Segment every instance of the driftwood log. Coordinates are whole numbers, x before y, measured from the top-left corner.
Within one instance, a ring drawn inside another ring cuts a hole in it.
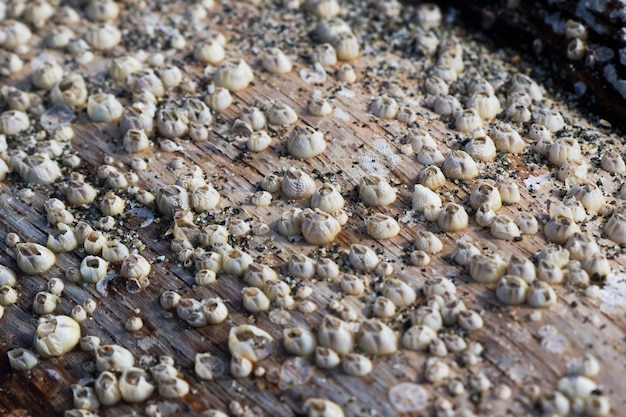
[[[399,15],[387,16],[369,2],[346,4],[344,17],[362,41],[362,57],[352,62],[358,77],[356,84],[340,84],[333,75],[338,65],[321,74],[307,61],[319,18],[273,1],[261,6],[245,2],[222,2],[197,21],[176,4],[124,1],[118,24],[126,30],[119,48],[100,54],[90,64],[80,65],[63,51],[46,50],[66,64],[67,71],[81,72],[88,80],[90,93],[100,89],[116,93],[126,106],[132,102],[129,92],[107,80],[106,65],[114,55],[164,52],[165,61],[180,66],[186,79],[197,81],[198,95],[203,96],[213,74],[193,59],[193,45],[210,27],[228,36],[227,55],[245,58],[254,70],[255,80],[249,88],[233,94],[235,103],[215,117],[209,141],[196,143],[183,139],[175,152],[161,152],[157,135],[151,138],[154,146],[139,155],[147,160],[148,169],[138,172],[140,188],[152,191],[175,182],[178,176],[197,164],[223,197],[218,209],[196,219],[198,223],[224,223],[230,218],[270,224],[270,234],[243,238],[235,244],[289,279],[287,264],[292,254],[334,258],[348,273],[347,251],[354,242],[368,245],[394,265],[394,275],[419,291],[416,305],[426,300],[420,290],[431,277],[452,278],[467,307],[480,312],[485,326],[468,334],[453,326],[441,333],[461,334],[472,347],[477,341],[484,349],[476,364],[468,363],[464,353],[450,353],[442,358],[465,391],[452,395],[449,383],[433,384],[425,380],[424,367],[431,354],[400,349],[392,355],[373,358],[374,370],[366,377],[349,376],[340,369],[329,371],[315,367],[313,358],[296,358],[282,348],[283,328],[301,325],[316,331],[332,299],[355,311],[359,319],[371,316],[371,305],[380,277],[364,276],[370,284],[364,297],[343,296],[337,284],[317,279],[292,284],[313,287],[310,299],[319,308],[312,313],[274,309],[268,313],[250,314],[242,308],[243,280],[222,273],[210,286],[195,286],[193,269],[183,267],[170,247],[172,222],[160,216],[155,205],[141,207],[126,190],[115,190],[127,200],[127,209],[109,235],[141,253],[153,264],[149,287],[139,292],[130,291],[119,276],[108,283],[106,294],[92,285],[67,282],[55,314],[66,314],[92,297],[99,307],[81,324],[82,334],[98,336],[105,344],[119,344],[133,352],[138,366],[148,368],[164,355],[170,356],[192,390],[182,399],[168,400],[154,394],[147,402],[99,408],[99,416],[150,415],[196,415],[208,409],[218,409],[237,416],[302,416],[305,399],[319,396],[340,404],[347,416],[435,415],[434,404],[443,398],[480,416],[540,416],[537,392],[552,393],[572,362],[590,353],[597,358],[601,371],[595,378],[601,394],[609,397],[615,417],[626,407],[624,339],[626,334],[622,249],[602,235],[603,216],[594,217],[580,227],[598,240],[615,274],[598,278],[599,296],[590,297],[584,289],[557,285],[558,304],[546,310],[505,306],[496,299],[493,286],[473,282],[466,269],[452,263],[448,257],[457,241],[465,239],[508,258],[514,254],[530,258],[548,244],[541,233],[514,241],[497,240],[471,220],[468,230],[446,234],[411,210],[411,193],[421,166],[402,144],[409,127],[394,120],[378,119],[367,112],[374,97],[387,93],[417,111],[413,127],[428,130],[443,154],[462,147],[465,139],[448,117],[441,117],[424,107],[423,80],[433,61],[417,54],[402,56],[398,51],[411,42],[414,9],[407,5]],[[78,266],[86,253],[81,249],[58,255],[56,265],[42,277],[18,273],[18,303],[6,307],[0,322],[0,416],[55,416],[73,408],[72,384],[94,384],[93,354],[76,349],[62,357],[44,360],[26,373],[11,370],[6,353],[13,348],[31,348],[38,317],[32,310],[33,297],[53,277],[64,277],[68,268]],[[267,173],[284,171],[288,166],[299,166],[314,177],[318,186],[331,181],[341,187],[350,219],[331,246],[320,248],[276,234],[276,222],[286,209],[307,206],[308,201],[293,202],[276,194],[270,207],[251,206],[250,199]],[[444,200],[465,204],[478,179],[513,178],[519,186],[522,200],[501,210],[513,219],[521,209],[546,220],[548,198],[561,198],[568,189],[554,177],[555,168],[534,153],[525,123],[516,126],[529,145],[521,155],[500,154],[494,162],[480,164],[480,177],[469,181],[449,181],[438,191]],[[293,107],[300,117],[297,123],[322,130],[328,139],[326,152],[306,162],[288,156],[284,142],[292,127],[269,126],[274,142],[264,153],[248,153],[244,142],[229,131],[245,106],[263,106],[275,100]],[[13,171],[0,185],[0,262],[18,272],[14,249],[5,245],[6,234],[17,233],[23,240],[44,244],[53,228],[47,222],[43,203],[50,197],[63,198],[59,184],[33,187]],[[79,170],[96,186],[106,188],[95,174],[108,156],[124,172],[130,172],[131,157],[121,149],[119,127],[114,123],[92,123],[84,111],[77,111],[70,151],[83,160]],[[611,208],[620,202],[616,197],[622,178],[598,168],[598,158],[605,148],[619,144],[619,137],[570,106],[563,97],[546,97],[563,115],[568,125],[560,134],[576,136],[592,169],[588,177],[601,186]],[[276,338],[272,356],[261,363],[266,374],[239,379],[230,376],[227,340],[231,326],[253,323]],[[435,29],[439,37],[457,36],[463,44],[466,65],[477,70],[504,96],[506,82],[519,68],[511,54],[475,42],[472,33],[453,25]],[[159,306],[159,297],[164,290],[174,290],[189,298],[219,297],[226,301],[230,317],[220,325],[193,328]],[[369,208],[358,202],[358,182],[364,174],[381,174],[398,189],[398,199],[389,207]],[[434,231],[445,246],[428,267],[412,267],[408,261],[417,229]],[[378,211],[397,218],[402,227],[398,237],[378,243],[366,235],[364,220]],[[257,54],[267,45],[278,46],[293,59],[294,69],[284,76],[263,72]],[[216,379],[203,382],[194,372],[194,355],[209,351],[216,359]],[[392,389],[403,383],[419,384],[428,395],[427,405],[410,407],[415,398],[405,396],[399,402]],[[314,95],[327,98],[335,109],[327,117],[313,117],[306,104]],[[96,226],[101,216],[96,205],[103,191],[94,204],[72,209],[74,216]],[[41,43],[50,27],[37,28],[25,61],[34,60],[42,53]],[[31,69],[27,64],[23,71],[4,80],[6,84],[29,90]],[[411,306],[387,322],[400,334],[408,328]],[[188,39],[183,49],[173,49],[167,43],[177,30]],[[129,333],[123,325],[133,315],[143,319],[143,329]],[[19,148],[29,136],[9,138],[10,147]],[[503,385],[511,387],[511,398],[496,396]],[[185,93],[174,89],[168,98],[177,101]],[[490,382],[482,387],[475,380],[480,374]],[[454,93],[465,100],[462,86]],[[45,104],[48,96],[36,91]],[[71,171],[64,167],[64,180]]]

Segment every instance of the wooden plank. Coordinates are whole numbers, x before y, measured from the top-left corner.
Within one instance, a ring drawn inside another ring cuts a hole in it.
[[[329,70],[326,81],[318,85],[305,82],[298,73],[309,66],[305,53],[314,45],[308,35],[320,20],[302,12],[285,10],[272,3],[259,8],[244,2],[223,2],[198,26],[178,18],[183,13],[170,3],[143,10],[126,3],[118,24],[128,30],[123,41],[132,53],[147,30],[146,21],[161,28],[144,49],[149,54],[164,50],[167,61],[182,59],[186,76],[196,79],[201,92],[207,81],[201,66],[191,60],[192,43],[181,51],[167,50],[167,30],[179,30],[193,39],[201,38],[208,26],[229,35],[228,56],[242,56],[254,67],[255,84],[235,95],[235,103],[216,117],[209,141],[198,144],[181,139],[181,150],[171,153],[160,152],[156,137],[154,148],[141,154],[149,160],[147,171],[138,172],[140,187],[153,192],[197,164],[223,197],[214,221],[225,221],[228,216],[267,223],[273,230],[266,236],[246,236],[245,248],[254,258],[273,267],[286,280],[289,276],[287,264],[292,254],[303,253],[315,258],[336,254],[344,272],[350,272],[346,252],[353,243],[366,244],[394,263],[395,275],[419,291],[428,278],[441,276],[453,279],[467,307],[480,311],[486,326],[467,335],[456,327],[445,330],[462,334],[468,342],[480,342],[486,350],[476,365],[465,364],[463,353],[449,354],[443,359],[468,392],[454,397],[445,384],[427,383],[423,368],[430,355],[402,349],[390,356],[373,358],[374,372],[362,378],[352,377],[340,370],[314,369],[312,357],[299,362],[282,348],[282,329],[297,325],[316,330],[334,298],[353,309],[361,319],[371,316],[371,304],[381,278],[362,276],[370,282],[364,297],[344,296],[337,284],[314,279],[297,284],[315,288],[311,299],[319,308],[311,314],[298,311],[249,314],[242,309],[243,280],[220,273],[217,282],[205,287],[194,285],[193,271],[180,265],[170,247],[170,221],[158,217],[144,229],[140,219],[121,216],[111,238],[119,238],[130,247],[146,246],[141,253],[153,263],[149,287],[140,293],[130,293],[121,279],[113,280],[105,297],[93,285],[68,283],[55,314],[69,314],[72,308],[93,297],[99,308],[81,326],[82,332],[128,348],[146,370],[163,355],[171,356],[192,391],[181,400],[167,400],[154,394],[146,404],[119,404],[98,410],[100,417],[147,413],[148,404],[157,405],[163,415],[194,415],[212,407],[226,411],[233,401],[247,408],[245,416],[267,415],[288,416],[301,415],[304,401],[311,397],[325,397],[341,405],[348,416],[394,416],[402,413],[389,399],[389,388],[403,382],[419,383],[430,395],[427,409],[401,415],[431,415],[436,398],[447,398],[459,408],[468,407],[478,415],[539,415],[538,408],[529,396],[528,384],[536,384],[545,392],[554,391],[569,362],[590,352],[602,364],[596,380],[616,411],[623,407],[623,341],[626,325],[623,305],[611,306],[605,300],[583,297],[583,291],[566,286],[558,286],[559,304],[538,314],[528,307],[506,307],[496,300],[493,286],[472,282],[467,270],[452,264],[443,256],[434,256],[431,264],[421,269],[406,263],[417,230],[432,230],[444,242],[444,256],[464,237],[507,258],[514,254],[531,257],[548,243],[540,234],[512,242],[496,240],[473,222],[464,232],[443,233],[411,211],[411,192],[421,165],[400,150],[408,127],[396,121],[380,120],[367,113],[371,100],[386,92],[415,108],[419,124],[434,136],[442,153],[463,147],[464,136],[450,127],[450,121],[421,106],[423,80],[433,62],[414,55],[403,57],[384,41],[408,42],[415,25],[408,22],[415,9],[406,5],[406,19],[377,16],[370,10],[347,4],[345,17],[363,42],[363,55],[353,63],[360,80],[354,85],[341,85]],[[31,307],[34,294],[45,289],[45,281],[80,263],[85,254],[80,250],[59,255],[54,268],[39,278],[20,274],[17,304],[7,307],[0,323],[0,414],[16,415],[20,409],[37,416],[58,415],[73,407],[71,385],[91,385],[97,374],[90,371],[94,356],[76,349],[63,357],[41,361],[32,371],[20,373],[10,369],[6,353],[13,348],[31,348],[37,319]],[[277,194],[271,207],[254,207],[249,200],[265,174],[295,165],[314,175],[318,186],[328,177],[341,187],[351,217],[333,245],[322,249],[277,235],[274,227],[282,212],[292,207],[307,207],[308,201],[292,202]],[[286,138],[291,128],[269,127],[274,142],[268,150],[257,154],[247,153],[241,140],[232,141],[227,129],[246,106],[263,105],[273,99],[292,106],[300,116],[299,124],[315,127],[327,133],[328,149],[317,157],[303,162],[287,156]],[[0,185],[0,262],[17,271],[13,250],[3,242],[7,232],[15,232],[25,241],[44,243],[52,227],[46,223],[44,203],[50,196],[62,198],[58,185],[34,186],[23,183],[15,172]],[[481,179],[509,175],[519,183],[523,202],[502,208],[501,212],[513,217],[520,209],[545,217],[547,197],[561,198],[566,186],[554,180],[529,191],[522,180],[555,171],[530,149],[523,156],[499,156],[495,163],[480,163]],[[83,111],[73,124],[76,135],[70,147],[84,161],[79,169],[96,185],[101,183],[94,175],[107,155],[127,173],[131,158],[120,149],[118,126],[91,123]],[[229,372],[228,332],[232,326],[251,323],[269,331],[277,342],[272,356],[262,362],[264,376],[236,379]],[[193,298],[221,297],[231,313],[224,324],[194,329],[159,307],[159,294],[170,289]],[[472,34],[453,26],[436,29],[438,36],[458,35],[466,50],[466,66],[473,66],[495,82],[504,81],[517,70],[509,53],[475,42]],[[568,120],[568,131],[578,137],[588,162],[610,141],[620,140],[609,130],[596,128],[565,99],[549,98]],[[358,203],[358,181],[366,173],[384,174],[398,189],[398,200],[388,207],[370,208]],[[296,59],[293,72],[278,77],[262,71],[256,50],[271,40]],[[403,228],[397,237],[380,243],[367,237],[364,220],[377,211],[398,218]],[[223,363],[224,373],[211,382],[199,380],[192,367],[197,352],[209,352]],[[125,51],[119,48],[78,69],[88,76],[91,91],[106,85],[105,62]],[[580,226],[598,239],[606,254],[615,254],[610,262],[617,273],[625,261],[611,241],[601,237],[602,216]],[[448,181],[438,192],[445,200],[466,204],[476,181]],[[318,119],[309,114],[305,104],[315,93],[331,99],[335,113]],[[610,202],[620,179],[594,166],[589,178],[602,184]],[[96,200],[91,206],[72,208],[73,215],[95,225],[100,217]],[[482,393],[469,387],[470,376],[483,372],[493,385]],[[399,334],[409,326],[410,306],[388,322]],[[497,400],[492,389],[500,382],[512,387],[512,400]],[[126,331],[123,323],[135,314],[143,319],[144,327],[134,334]],[[6,82],[28,89],[29,66]],[[28,60],[40,53],[39,42],[50,28],[45,26],[36,34]],[[293,367],[304,362],[310,377],[294,381]],[[467,98],[459,82],[453,89],[462,102]],[[136,206],[130,194],[120,189],[130,208]],[[184,160],[184,167],[172,168],[175,157]],[[169,99],[176,100],[181,92],[171,92]],[[33,189],[32,197],[24,198],[26,189]],[[520,124],[515,127],[524,133],[528,127]],[[9,137],[12,149],[19,143]],[[122,86],[110,87],[121,94]],[[611,295],[607,285],[602,295]]]

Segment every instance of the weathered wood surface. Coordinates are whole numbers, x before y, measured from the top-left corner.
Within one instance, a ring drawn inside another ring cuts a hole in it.
[[[539,320],[530,320],[531,308],[502,306],[496,299],[492,287],[472,282],[466,272],[437,255],[427,268],[410,267],[405,260],[417,229],[437,230],[436,226],[411,215],[410,197],[420,165],[399,150],[408,127],[395,121],[378,120],[366,112],[373,96],[385,92],[415,104],[420,122],[439,142],[441,151],[460,148],[462,139],[432,112],[416,106],[423,97],[420,87],[428,61],[414,56],[407,60],[393,53],[366,53],[354,63],[359,79],[356,84],[342,87],[330,74],[322,85],[307,84],[298,73],[309,64],[303,56],[296,58],[294,71],[281,77],[264,73],[249,49],[236,47],[261,43],[264,32],[287,52],[300,55],[310,42],[305,32],[315,27],[316,20],[308,17],[299,28],[290,24],[304,15],[236,3],[216,6],[212,25],[232,37],[228,55],[243,55],[253,66],[256,77],[254,85],[236,95],[236,103],[219,116],[208,143],[182,142],[182,150],[169,154],[154,149],[144,153],[149,160],[149,169],[139,173],[141,187],[150,190],[176,181],[176,176],[197,163],[223,196],[219,209],[231,208],[236,218],[267,222],[273,229],[269,235],[248,237],[248,252],[287,276],[286,264],[293,252],[320,256],[321,251],[303,241],[289,242],[275,232],[274,225],[282,212],[293,206],[306,207],[306,202],[289,202],[277,195],[271,207],[253,207],[248,200],[265,174],[294,165],[316,173],[318,186],[325,177],[341,185],[351,217],[336,241],[341,259],[351,243],[360,242],[381,250],[383,256],[395,262],[395,275],[418,290],[430,276],[453,277],[467,306],[483,312],[485,328],[472,332],[466,340],[481,342],[485,349],[483,360],[476,366],[464,366],[460,354],[449,354],[444,360],[451,365],[452,375],[466,383],[472,372],[485,371],[494,386],[506,382],[513,390],[512,400],[497,400],[490,390],[479,395],[452,397],[444,384],[436,387],[423,380],[423,366],[429,355],[403,350],[390,356],[374,358],[374,372],[360,379],[341,372],[313,369],[306,380],[288,381],[293,360],[281,347],[282,328],[300,325],[315,329],[326,312],[329,299],[341,297],[338,285],[317,281],[308,282],[315,290],[311,298],[320,307],[313,315],[290,310],[286,323],[277,323],[276,315],[244,313],[241,304],[242,280],[220,274],[217,282],[206,287],[193,286],[193,272],[178,265],[165,236],[171,222],[159,218],[146,228],[139,228],[142,219],[120,217],[116,233],[131,247],[142,241],[146,247],[141,253],[153,262],[150,287],[139,293],[129,293],[119,279],[112,282],[107,296],[100,295],[93,286],[68,283],[55,313],[66,314],[89,297],[98,301],[98,310],[81,325],[83,335],[98,335],[104,343],[117,343],[131,350],[144,368],[155,362],[160,355],[170,355],[193,390],[183,400],[164,400],[155,394],[147,403],[158,404],[164,415],[195,414],[212,407],[227,411],[230,402],[237,401],[255,415],[300,416],[304,399],[314,396],[331,399],[341,405],[349,416],[400,415],[388,398],[389,388],[401,382],[418,382],[430,392],[430,400],[445,396],[460,406],[466,402],[479,415],[537,415],[541,413],[524,389],[533,382],[546,391],[555,390],[558,379],[565,375],[567,362],[590,352],[602,363],[597,380],[618,416],[625,403],[623,377],[626,360],[623,351],[626,323],[623,306],[610,306],[599,299],[585,298],[578,289],[558,287],[559,304],[542,312]],[[17,287],[20,296],[16,305],[7,307],[0,323],[0,415],[59,415],[72,407],[71,384],[89,384],[94,376],[87,370],[94,356],[78,349],[60,358],[44,360],[29,372],[21,373],[10,370],[5,352],[16,347],[30,348],[37,320],[31,306],[33,296],[53,276],[63,277],[66,269],[79,264],[84,255],[80,250],[59,255],[56,266],[42,277],[20,275]],[[227,128],[244,106],[278,100],[295,108],[303,123],[326,131],[329,140],[327,152],[307,162],[286,157],[285,128],[270,128],[275,141],[270,149],[258,154],[245,153],[245,143],[227,141]],[[26,241],[44,243],[51,228],[45,220],[44,201],[55,194],[56,186],[34,187],[24,184],[14,172],[0,186],[0,262],[17,270],[11,250],[3,242],[7,232],[16,232]],[[276,339],[275,354],[261,364],[268,370],[264,377],[233,379],[228,371],[229,355],[226,340],[230,326],[251,322],[270,332]],[[545,201],[549,195],[558,196],[564,185],[550,180],[531,192],[522,180],[554,170],[529,152],[525,157],[502,156],[494,164],[481,164],[481,178],[505,174],[518,179],[524,201],[501,210],[513,216],[520,208],[539,215],[546,212]],[[83,112],[74,124],[76,135],[71,146],[84,161],[79,171],[93,174],[108,154],[127,172],[130,158],[120,150],[115,127],[91,123]],[[166,288],[197,299],[214,295],[226,299],[230,315],[224,324],[194,329],[162,310],[157,299]],[[439,234],[447,254],[463,235],[507,257],[515,253],[529,257],[547,244],[540,234],[517,242],[498,241],[472,223],[471,228],[461,233]],[[366,173],[382,173],[398,185],[398,200],[390,207],[371,209],[358,204],[358,179]],[[401,235],[381,243],[366,237],[364,221],[369,214],[378,211],[394,215],[402,221]],[[506,69],[498,77],[516,70],[508,55],[468,41],[467,62],[482,67],[493,66]],[[561,102],[556,104],[570,122],[601,139],[597,142],[580,137],[586,156],[612,133],[589,125],[583,116]],[[192,370],[196,352],[210,352],[224,363],[224,374],[213,381],[201,381]],[[321,119],[309,115],[305,105],[316,89],[342,111]],[[440,192],[445,201],[465,202],[476,180],[447,183]],[[123,404],[98,410],[100,416],[144,415],[147,404]],[[371,37],[366,24],[355,19],[355,30],[363,37],[365,51],[378,51],[380,41]],[[608,201],[619,180],[597,169],[591,175],[605,186]],[[343,300],[363,317],[370,316],[365,299],[348,296]],[[74,209],[75,216],[94,222],[100,215],[95,205]],[[144,328],[134,334],[124,330],[124,322],[134,314],[143,318]],[[284,20],[285,28],[239,24],[243,16],[252,23],[260,14],[264,22]],[[617,272],[625,261],[609,240],[600,239],[607,253],[617,253],[612,265]],[[188,62],[185,75],[202,80],[202,67]],[[586,223],[585,230],[599,237],[602,218]],[[97,80],[104,76],[101,63],[83,69]],[[398,330],[404,329],[409,319],[406,313],[389,322]],[[168,167],[175,156],[184,159],[186,167],[174,170]],[[373,28],[384,25],[396,31],[399,25],[381,20]],[[9,81],[23,86],[26,73]],[[548,328],[556,332],[552,338],[541,337]],[[34,196],[25,199],[23,190],[33,188]],[[461,38],[471,40],[471,35],[453,29]],[[406,415],[431,415],[428,410]],[[188,56],[190,46],[177,55]],[[362,8],[363,17],[373,13]]]

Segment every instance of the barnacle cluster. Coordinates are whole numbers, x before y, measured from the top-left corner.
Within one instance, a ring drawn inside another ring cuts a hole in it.
[[[578,126],[533,77],[503,62],[490,66],[479,57],[489,51],[447,24],[447,12],[434,3],[407,5],[394,1],[339,2],[335,0],[221,2],[210,0],[158,6],[171,19],[156,19],[149,2],[94,0],[76,2],[11,0],[0,6],[0,91],[0,172],[4,253],[0,258],[0,324],[24,318],[13,312],[25,309],[34,335],[29,346],[12,338],[6,353],[11,368],[24,372],[39,365],[55,369],[79,345],[89,359],[77,370],[86,376],[70,382],[73,406],[65,416],[92,416],[101,408],[145,402],[145,414],[160,415],[161,400],[191,404],[204,415],[225,416],[208,399],[218,378],[255,379],[258,389],[271,385],[282,391],[309,382],[315,366],[319,374],[371,378],[377,367],[407,368],[375,389],[392,402],[383,410],[377,400],[365,399],[361,411],[337,389],[320,387],[320,397],[299,396],[287,406],[307,416],[392,415],[396,412],[438,416],[508,415],[507,403],[516,403],[514,413],[609,416],[611,394],[591,378],[602,378],[599,361],[590,353],[577,360],[555,386],[516,375],[517,369],[496,370],[493,348],[497,323],[512,327],[528,315],[529,330],[556,354],[562,339],[549,315],[558,307],[567,308],[575,295],[592,304],[602,282],[616,280],[620,245],[626,244],[625,166],[619,141],[594,127]],[[577,61],[585,56],[586,29],[581,23],[567,22],[568,58]],[[233,400],[227,407],[231,416],[258,415],[257,407]]]

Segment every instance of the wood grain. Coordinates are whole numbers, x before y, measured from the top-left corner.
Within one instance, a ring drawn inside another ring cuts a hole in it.
[[[541,415],[525,388],[532,382],[547,392],[554,390],[569,361],[591,352],[602,365],[596,380],[616,411],[626,406],[623,384],[626,319],[622,305],[611,310],[602,300],[584,297],[581,291],[565,286],[558,287],[559,302],[532,321],[530,307],[506,307],[496,300],[492,285],[475,284],[464,270],[446,260],[456,241],[465,237],[508,258],[514,254],[530,257],[547,244],[540,234],[514,242],[496,240],[472,222],[471,228],[459,233],[443,233],[411,212],[411,192],[421,165],[399,151],[408,127],[395,121],[380,120],[367,113],[371,99],[380,93],[389,93],[412,105],[418,113],[418,125],[431,133],[443,153],[461,147],[463,138],[435,114],[419,105],[424,72],[431,63],[425,59],[381,50],[382,40],[368,38],[367,24],[354,18],[355,31],[366,40],[363,56],[353,63],[360,80],[354,85],[342,86],[330,72],[324,84],[313,85],[303,81],[298,72],[308,66],[303,52],[312,45],[308,35],[318,20],[275,7],[257,8],[242,2],[225,2],[212,11],[210,26],[230,36],[228,55],[245,57],[255,69],[255,84],[235,95],[235,103],[217,117],[209,141],[201,143],[181,141],[181,150],[173,153],[159,152],[158,144],[141,155],[149,159],[147,171],[138,172],[140,186],[150,191],[175,182],[179,174],[198,164],[223,198],[214,215],[217,222],[229,216],[268,223],[273,231],[266,236],[246,236],[247,252],[288,277],[286,263],[294,252],[318,257],[325,252],[302,241],[289,241],[275,232],[275,224],[282,212],[292,207],[306,207],[309,202],[291,202],[278,195],[270,208],[253,207],[248,200],[266,174],[295,165],[314,175],[319,186],[326,177],[341,186],[351,217],[334,243],[338,257],[347,271],[347,250],[352,243],[363,243],[377,250],[395,264],[395,276],[419,290],[430,277],[443,276],[453,279],[467,306],[481,312],[486,326],[465,336],[468,341],[479,341],[486,349],[478,365],[464,365],[461,354],[450,354],[444,359],[470,392],[467,382],[470,375],[483,371],[494,386],[503,382],[513,388],[512,400],[496,400],[492,390],[454,397],[444,385],[434,386],[423,379],[423,366],[429,354],[400,350],[394,355],[374,358],[374,371],[366,377],[350,377],[343,372],[304,367],[311,375],[299,378],[292,374],[303,363],[313,365],[312,358],[299,359],[288,355],[281,346],[283,328],[299,325],[316,330],[331,299],[341,299],[362,318],[370,316],[368,305],[376,291],[373,283],[364,297],[342,296],[338,285],[315,279],[301,284],[315,288],[311,299],[320,307],[313,315],[290,310],[285,324],[276,322],[277,312],[250,315],[242,309],[241,291],[245,284],[240,279],[220,273],[216,283],[203,287],[193,285],[193,271],[178,264],[166,234],[171,222],[158,217],[150,226],[140,229],[141,219],[121,215],[111,237],[121,238],[131,248],[144,243],[143,255],[153,263],[149,288],[139,293],[129,293],[121,279],[113,280],[105,297],[92,286],[68,283],[55,314],[66,314],[90,297],[99,303],[96,312],[81,324],[82,332],[128,348],[143,368],[155,363],[160,355],[171,355],[185,380],[191,384],[191,392],[181,400],[166,400],[154,394],[147,404],[121,404],[97,411],[100,416],[144,415],[148,404],[156,404],[164,415],[195,415],[211,407],[226,411],[233,400],[246,407],[246,416],[302,416],[302,404],[309,397],[325,397],[340,404],[348,416],[401,416],[387,396],[390,388],[401,382],[419,383],[428,390],[431,404],[436,398],[448,398],[459,408],[467,404],[477,415],[510,416]],[[96,375],[88,371],[94,356],[77,348],[66,356],[43,361],[27,373],[10,370],[6,352],[17,347],[30,348],[37,320],[31,306],[33,294],[44,289],[46,281],[79,264],[84,255],[82,249],[60,255],[51,272],[35,277],[20,274],[17,289],[20,295],[17,305],[7,307],[0,321],[0,415],[53,416],[73,407],[71,384],[90,384]],[[245,106],[260,105],[274,99],[294,107],[301,119],[297,122],[326,132],[329,146],[323,154],[307,162],[288,157],[284,140],[290,128],[270,127],[274,145],[259,154],[247,153],[243,141],[232,141],[227,129]],[[46,221],[43,203],[48,197],[59,197],[58,185],[36,186],[24,184],[14,172],[0,186],[0,262],[17,271],[13,251],[4,244],[5,233],[16,232],[25,241],[44,243],[52,228]],[[554,179],[530,191],[522,180],[555,171],[530,149],[522,156],[500,155],[495,163],[480,164],[481,179],[505,174],[519,181],[523,202],[501,209],[513,218],[520,209],[542,216],[548,196],[559,197],[566,187]],[[234,379],[228,370],[230,357],[226,343],[230,327],[251,322],[271,333],[276,341],[273,355],[261,364],[267,371],[264,377]],[[73,125],[76,133],[71,146],[84,162],[80,169],[96,184],[95,172],[105,155],[112,156],[122,171],[130,171],[130,157],[120,149],[118,126],[92,123],[82,111]],[[157,299],[164,290],[175,290],[185,297],[219,297],[225,300],[231,315],[223,324],[195,329],[162,310]],[[368,208],[358,202],[357,182],[365,173],[379,173],[389,178],[398,188],[398,201],[386,208]],[[570,132],[588,132],[578,136],[587,159],[595,155],[593,151],[611,139],[611,131],[599,130],[563,100],[554,101],[569,122]],[[279,77],[263,72],[252,49],[264,40],[273,39],[296,58],[293,72]],[[443,256],[436,256],[428,267],[418,268],[406,263],[416,230],[434,230],[444,243]],[[510,74],[517,70],[508,54],[474,43],[471,35],[456,27],[447,27],[440,32],[459,35],[470,52]],[[370,239],[365,232],[364,220],[375,211],[389,214],[401,220],[402,230],[398,236],[382,243]],[[223,362],[224,373],[211,382],[198,379],[193,370],[194,355],[207,351]],[[439,192],[444,200],[465,203],[478,179],[464,182],[450,180]],[[312,117],[305,108],[313,93],[327,97],[340,112],[324,118]],[[172,53],[185,62],[185,75],[206,84],[203,68],[190,60],[191,47]],[[596,168],[589,175],[604,186],[609,201],[619,180]],[[104,66],[99,55],[94,63],[81,69],[93,82],[104,79]],[[100,215],[95,204],[73,209],[74,216],[95,223]],[[141,11],[127,5],[122,20],[141,32]],[[410,306],[388,323],[399,332],[407,328]],[[143,319],[144,327],[134,334],[124,330],[124,322],[135,314]],[[602,217],[582,225],[591,235],[600,236]],[[15,85],[27,85],[28,71],[7,81]],[[620,251],[611,262],[616,272],[625,264]],[[555,331],[558,343],[546,344],[545,329]],[[158,13],[175,15],[173,5],[163,4]],[[613,252],[613,243],[600,237],[603,250]],[[170,168],[173,158],[183,158],[184,168]],[[382,20],[374,25],[396,27],[399,22]],[[430,409],[401,415],[432,415]],[[32,188],[33,196],[25,199],[23,190]],[[120,191],[132,206],[132,196]]]

